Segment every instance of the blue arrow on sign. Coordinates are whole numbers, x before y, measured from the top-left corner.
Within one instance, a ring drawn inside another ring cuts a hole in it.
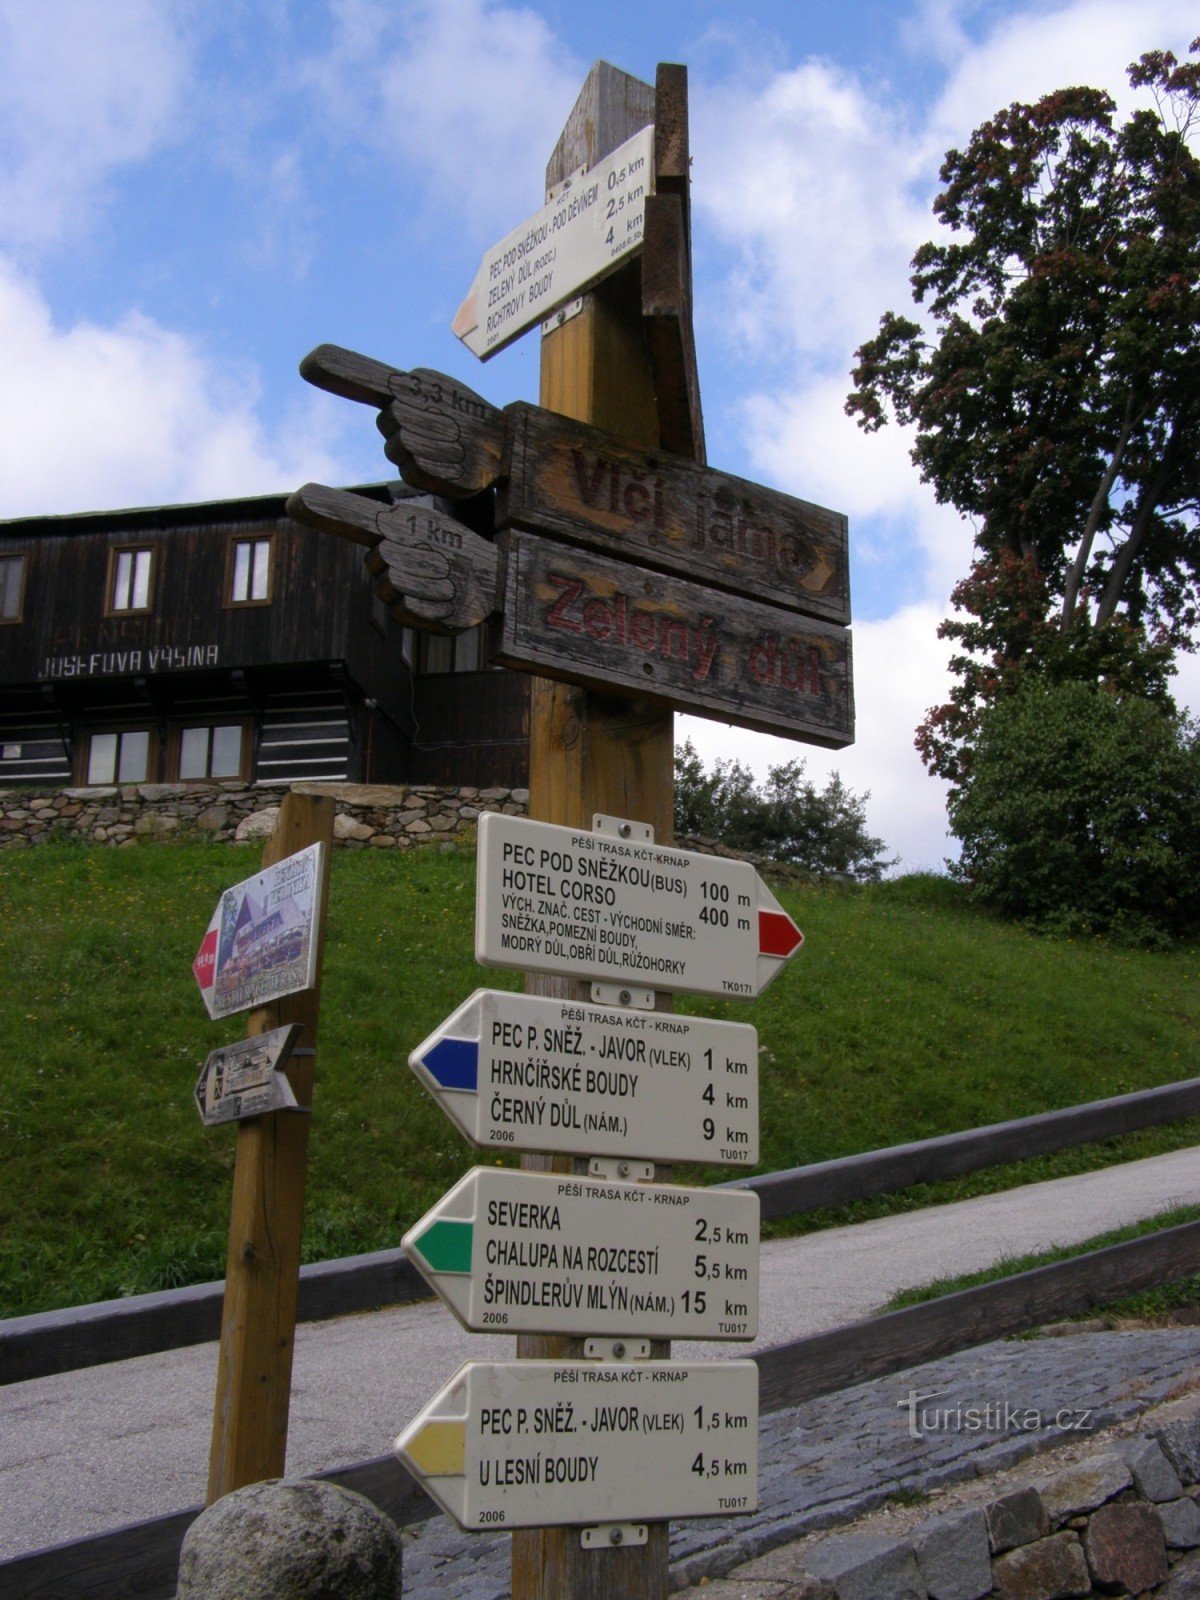
[[[439,1086],[445,1089],[477,1093],[479,1044],[477,1040],[467,1040],[445,1037],[440,1039],[420,1060]]]

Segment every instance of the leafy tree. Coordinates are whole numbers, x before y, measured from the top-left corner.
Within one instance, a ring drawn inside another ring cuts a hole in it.
[[[893,862],[882,858],[884,841],[867,833],[864,805],[869,796],[856,797],[834,773],[820,792],[805,776],[804,761],[793,761],[769,769],[766,785],[759,789],[751,772],[739,762],[718,760],[711,772],[707,771],[690,740],[675,752],[675,825],[678,833],[700,835],[737,849],[800,865],[816,873],[848,876],[860,881],[877,881]]]
[[[1171,643],[1161,638],[1151,643],[1141,630],[1119,618],[1098,626],[1082,608],[1065,631],[1048,614],[1047,588],[1031,560],[1006,551],[994,562],[975,562],[968,577],[954,588],[951,599],[961,615],[941,623],[938,635],[955,639],[961,648],[949,661],[954,678],[947,704],[931,709],[916,732],[916,746],[930,772],[950,780],[953,792],[970,781],[976,739],[990,704],[1035,676],[1049,683],[1072,681],[1103,684],[1172,707],[1167,683],[1173,672]]]
[[[962,783],[978,718],[1027,657],[1058,654],[1057,676],[1078,648],[1087,660],[1086,671],[1136,690],[1139,676],[1162,679],[1165,648],[1187,646],[1200,614],[1200,165],[1188,142],[1200,118],[1200,62],[1156,50],[1129,68],[1131,83],[1150,90],[1155,103],[1117,126],[1114,101],[1102,91],[1079,86],[1006,108],[976,130],[965,150],[947,153],[934,210],[950,235],[922,246],[913,258],[913,298],[928,308],[929,330],[889,311],[876,337],[859,348],[847,410],[869,431],[893,418],[914,428],[913,460],[938,497],[974,520],[977,559],[954,599],[968,620],[950,620],[941,630],[969,651],[954,661],[960,680],[950,705],[931,713],[918,744],[930,768]],[[1147,657],[1137,633],[1154,639]]]
[[[1053,931],[1090,933],[1110,932],[1134,942],[1152,943],[1195,932],[1200,925],[1200,731],[1160,703],[1075,680],[1025,679],[991,706],[981,721],[970,780],[950,801],[951,828],[962,844],[961,861],[951,870],[971,883],[976,898],[1001,912]]]

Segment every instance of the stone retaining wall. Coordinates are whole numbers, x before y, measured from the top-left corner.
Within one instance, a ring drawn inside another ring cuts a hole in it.
[[[263,839],[273,830],[282,792],[280,788],[227,783],[205,784],[146,784],[77,788],[37,793],[0,791],[0,850],[65,840],[112,846],[132,846],[141,838],[241,842]],[[469,832],[482,811],[526,814],[528,789],[300,783],[291,786],[298,793],[331,795],[335,802],[335,844],[349,848],[403,848],[444,841]],[[805,868],[734,850],[704,836],[682,835],[675,842],[682,848],[748,861],[775,880],[797,885],[813,882],[814,875]]]
[[[1196,1600],[1200,1595],[1200,1553],[1200,1516],[1200,1419],[1171,1421],[1147,1434],[1115,1441],[1110,1449],[984,1503],[943,1513],[915,1526],[902,1538],[858,1532],[820,1539],[802,1553],[788,1594],[800,1600],[1058,1600],[1094,1596],[1156,1596],[1160,1600]]]
[[[273,830],[282,790],[234,783],[148,784],[82,788],[40,793],[0,793],[0,848],[21,848],[59,839],[129,848],[143,838],[241,842],[262,839]],[[524,815],[529,797],[526,789],[419,786],[378,786],[314,783],[293,785],[296,792],[329,795],[335,800],[335,843],[348,848],[407,848],[451,839],[470,830],[483,810]]]

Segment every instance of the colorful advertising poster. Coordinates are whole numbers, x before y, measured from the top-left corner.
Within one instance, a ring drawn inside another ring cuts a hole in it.
[[[316,953],[316,918],[323,865],[323,846],[316,843],[224,892],[192,966],[210,1017],[215,1019],[238,1013],[314,986]]]

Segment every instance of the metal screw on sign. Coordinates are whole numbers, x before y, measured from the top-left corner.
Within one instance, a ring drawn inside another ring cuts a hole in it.
[[[623,1533],[621,1529],[616,1527],[610,1530],[610,1543],[615,1546],[621,1544],[623,1540]]]
[[[623,1343],[618,1342],[613,1345],[613,1355],[615,1359],[623,1359],[627,1350]]]
[[[620,1003],[623,1005],[628,1005],[632,998],[630,990],[622,989],[620,993]]]
[[[618,831],[621,837],[626,838],[630,837],[632,832],[631,826],[629,822],[622,822],[619,827]]]

